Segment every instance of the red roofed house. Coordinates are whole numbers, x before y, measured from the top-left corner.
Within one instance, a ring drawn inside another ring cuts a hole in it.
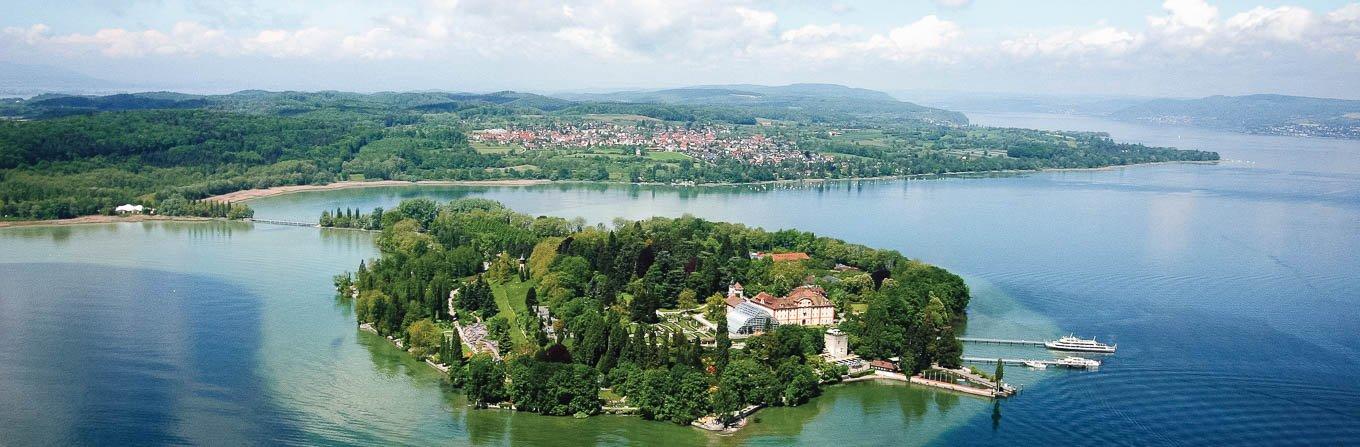
[[[775,262],[798,261],[808,260],[811,258],[808,254],[801,252],[797,252],[793,253],[779,253],[770,255],[771,259]]]
[[[900,369],[897,364],[889,361],[881,360],[874,360],[870,362],[870,368],[878,371],[893,372],[900,372]]]
[[[769,258],[775,262],[801,261],[811,259],[807,253],[802,252],[780,253],[771,253],[757,252],[753,254],[752,258],[759,259]]]

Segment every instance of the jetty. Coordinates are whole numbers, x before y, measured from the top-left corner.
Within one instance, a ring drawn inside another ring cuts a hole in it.
[[[1046,342],[1039,340],[1028,340],[1006,339],[978,338],[962,337],[957,338],[962,342],[993,344],[1018,345],[1044,346]]]
[[[1100,362],[1095,360],[1085,359],[1092,363],[1084,363],[1066,362],[1062,360],[1015,359],[999,358],[965,357],[960,358],[963,362],[974,363],[981,363],[994,364],[998,362],[1008,365],[1019,365],[1026,366],[1036,364],[1041,364],[1047,366],[1057,366],[1082,369],[1095,368],[1099,366]]]
[[[319,223],[311,222],[304,222],[283,220],[267,219],[256,219],[252,218],[246,220],[253,223],[257,223],[288,226],[309,227],[319,227]]]

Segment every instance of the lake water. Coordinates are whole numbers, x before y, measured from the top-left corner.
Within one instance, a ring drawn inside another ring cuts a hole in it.
[[[1096,372],[1007,370],[1007,377],[1025,386],[1020,396],[994,405],[988,401],[896,384],[861,383],[834,387],[806,406],[763,410],[759,422],[730,437],[629,417],[558,418],[467,408],[457,389],[448,389],[432,369],[405,356],[381,339],[356,330],[346,308],[334,301],[329,277],[377,254],[369,233],[236,223],[146,223],[0,229],[0,403],[0,444],[419,444],[498,445],[665,444],[770,445],[1034,444],[1046,441],[1084,445],[1355,444],[1360,436],[1360,142],[1252,136],[1180,128],[1150,127],[1068,116],[969,114],[975,122],[992,125],[1109,131],[1121,140],[1219,151],[1227,161],[1216,164],[1174,164],[994,177],[832,183],[810,186],[687,188],[555,184],[529,187],[406,187],[304,193],[256,200],[257,217],[314,221],[324,208],[391,206],[404,198],[489,197],[528,213],[588,218],[592,222],[686,213],[770,228],[796,228],[894,250],[964,274],[973,290],[968,336],[1040,339],[1072,332],[1120,344],[1119,351]],[[968,355],[1044,358],[1043,349],[969,346]]]

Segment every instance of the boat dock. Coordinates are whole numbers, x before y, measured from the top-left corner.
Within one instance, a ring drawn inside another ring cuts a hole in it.
[[[994,344],[1019,345],[1045,346],[1046,341],[1026,340],[998,339],[984,338],[958,337],[958,339],[963,342]]]
[[[993,358],[971,357],[962,357],[962,362],[975,363],[983,363],[994,364],[1000,361],[1007,365],[1023,365],[1027,362],[1036,362],[1048,365],[1056,364],[1056,362],[1051,360],[1012,359],[1000,358],[1002,359]]]
[[[1097,368],[1100,362],[1092,360],[1096,364],[1090,365],[1080,365],[1054,360],[1020,359],[993,358],[971,357],[962,357],[961,360],[968,363],[981,363],[994,364],[999,361],[1007,365],[1012,365],[1027,366],[1030,364],[1041,364],[1047,366],[1057,366],[1073,368]]]

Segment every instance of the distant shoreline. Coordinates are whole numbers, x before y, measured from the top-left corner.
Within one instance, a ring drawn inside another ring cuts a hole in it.
[[[236,191],[202,199],[210,201],[243,202],[261,198],[305,192],[382,187],[421,186],[473,186],[512,187],[554,184],[669,186],[694,187],[718,187],[751,186],[804,183],[813,184],[852,181],[868,181],[994,175],[1008,175],[1047,172],[1082,171],[1104,171],[1118,168],[1170,164],[1215,164],[1222,160],[1205,161],[1166,161],[1085,168],[1049,168],[1034,170],[1013,170],[971,171],[866,177],[789,179],[739,183],[725,182],[691,184],[687,183],[629,182],[577,180],[517,179],[464,181],[442,180],[421,180],[417,181],[395,180],[344,181],[318,185],[294,185]]]
[[[515,187],[554,184],[575,184],[716,187],[751,186],[804,183],[813,184],[852,181],[869,181],[994,175],[1008,175],[1047,172],[1080,171],[1102,171],[1120,168],[1169,164],[1216,164],[1223,160],[1205,161],[1168,161],[1085,168],[1051,168],[1036,170],[1009,170],[950,172],[935,174],[920,174],[826,179],[822,178],[794,179],[741,183],[717,183],[687,184],[644,182],[638,183],[604,181],[525,179],[483,180],[470,181],[436,180],[406,181],[402,180],[345,181],[317,185],[294,185],[236,191],[206,198],[201,200],[237,203],[262,198],[305,192],[382,187],[417,186],[470,186]],[[161,221],[185,221],[198,222],[224,219],[178,216],[138,215],[91,215],[65,219],[0,221],[0,228],[35,226],[57,226],[130,222]]]
[[[550,183],[550,180],[527,179],[508,179],[502,180],[467,181],[429,180],[413,181],[395,180],[349,181],[336,182],[320,185],[299,185],[279,186],[268,188],[241,190],[214,196],[203,199],[209,201],[240,202],[260,198],[301,192],[334,190],[375,187],[424,185],[429,186],[525,186]]]
[[[185,216],[169,216],[136,214],[134,215],[91,215],[65,219],[37,220],[0,221],[0,228],[10,228],[44,226],[63,226],[93,224],[124,223],[138,222],[165,221],[201,222],[212,221],[225,221],[229,219]]]

